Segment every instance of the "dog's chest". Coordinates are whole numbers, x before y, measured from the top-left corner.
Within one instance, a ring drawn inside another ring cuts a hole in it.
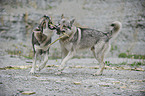
[[[52,34],[52,30],[48,29],[43,29],[43,34],[47,36],[53,35]]]

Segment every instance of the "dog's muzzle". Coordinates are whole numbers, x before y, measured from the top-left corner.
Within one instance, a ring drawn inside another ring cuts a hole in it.
[[[65,32],[65,29],[61,29],[61,27],[59,26],[57,26],[56,29],[58,35],[59,35]]]

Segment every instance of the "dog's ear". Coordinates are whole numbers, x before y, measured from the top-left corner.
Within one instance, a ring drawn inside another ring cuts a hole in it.
[[[75,20],[76,19],[72,19],[70,22],[71,25],[73,25],[73,24]]]
[[[61,16],[61,19],[65,18],[64,17],[63,13]]]

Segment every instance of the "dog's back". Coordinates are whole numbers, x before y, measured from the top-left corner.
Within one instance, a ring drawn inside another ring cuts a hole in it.
[[[82,37],[80,41],[80,45],[79,43],[81,49],[85,48],[89,48],[92,47],[100,41],[102,40],[107,41],[109,38],[100,31],[98,30],[86,28],[80,28],[81,30],[81,37]]]

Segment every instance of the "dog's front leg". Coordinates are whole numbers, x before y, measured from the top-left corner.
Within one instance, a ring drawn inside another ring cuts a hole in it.
[[[38,52],[36,52],[34,58],[33,57],[33,62],[31,70],[31,71],[28,73],[33,74],[35,73],[36,65],[37,58],[38,54]]]
[[[44,58],[44,62],[38,67],[38,71],[42,70],[45,66],[48,61],[48,53],[46,53]]]
[[[74,51],[69,51],[71,52],[68,52],[67,56],[63,59],[60,66],[59,67],[58,71],[63,71],[64,68],[67,61],[73,57],[75,53]]]
[[[66,57],[69,51],[61,44],[60,43],[61,47],[61,52],[62,60]]]

